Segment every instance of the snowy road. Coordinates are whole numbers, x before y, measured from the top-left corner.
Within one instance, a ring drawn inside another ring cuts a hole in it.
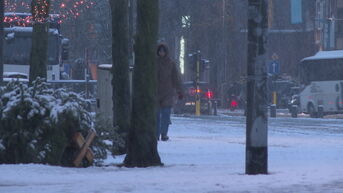
[[[173,193],[224,193],[228,192],[239,193],[270,193],[274,192],[281,193],[343,193],[343,120],[333,119],[317,119],[301,118],[297,119],[285,118],[269,119],[269,175],[263,175],[249,176],[244,174],[245,160],[245,121],[243,117],[236,116],[232,117],[224,116],[218,117],[174,117],[170,130],[171,141],[165,142],[159,142],[159,153],[166,167],[142,168],[133,169],[112,167],[97,167],[82,169],[54,167],[39,165],[0,165],[0,193],[109,193],[121,192],[146,193],[162,192]],[[120,163],[124,157],[118,157],[114,159],[108,159],[106,163]]]

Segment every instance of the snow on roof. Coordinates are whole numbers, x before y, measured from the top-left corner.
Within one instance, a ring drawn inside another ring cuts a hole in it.
[[[194,81],[186,81],[182,83],[185,85],[194,85]],[[210,84],[208,82],[204,81],[199,81],[199,84],[205,85],[206,84]]]
[[[343,59],[343,50],[336,50],[332,51],[321,51],[317,52],[314,56],[311,56],[303,59],[302,61],[312,60],[316,60],[331,59]]]
[[[5,12],[4,15],[7,16],[31,16],[31,13],[27,13],[13,12]]]
[[[3,81],[6,82],[16,81],[23,82],[28,82],[29,80],[28,79],[20,78],[3,78]]]
[[[98,81],[96,80],[87,80],[89,81],[85,80],[49,80],[46,82],[51,83],[85,83],[89,82],[90,83],[95,83]]]
[[[112,68],[112,64],[101,64],[97,66],[99,67],[97,68],[102,69],[111,69]]]
[[[2,74],[6,77],[16,75],[20,75],[27,76],[28,78],[28,74],[19,72],[5,72]]]
[[[4,16],[29,16],[33,15],[31,13],[23,12],[6,12],[5,11]],[[49,14],[50,17],[58,17],[61,15],[59,14]]]
[[[5,31],[10,32],[21,32],[32,33],[33,29],[32,27],[12,27],[8,28],[4,28]],[[59,34],[57,29],[51,29],[50,27],[49,32],[50,33],[54,33],[52,34],[57,35]]]

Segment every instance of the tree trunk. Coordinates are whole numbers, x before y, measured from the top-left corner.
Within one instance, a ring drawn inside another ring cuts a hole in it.
[[[131,127],[129,132],[128,145],[128,151],[123,164],[128,167],[144,167],[162,165],[157,149],[156,128],[156,69],[155,64],[156,60],[156,46],[158,30],[158,10],[159,12],[158,0],[139,0],[137,6],[137,32],[135,48],[135,55],[136,53],[133,86],[133,103]]]
[[[113,79],[112,77],[113,95],[113,116],[114,125],[119,127],[119,132],[123,134],[127,134],[130,126],[130,96],[129,73],[129,63],[128,44],[129,46],[128,37],[128,0],[110,0],[110,2],[112,13],[112,58],[113,62],[112,71]],[[120,153],[125,153],[126,150],[122,150],[124,151]]]
[[[3,49],[4,39],[4,0],[1,0],[0,3],[0,85],[2,84],[3,78],[3,67],[4,57],[3,53],[4,53]]]
[[[266,55],[267,23],[267,0],[249,0],[248,25],[248,64],[247,73],[248,77],[247,86],[247,121],[246,128],[247,126],[246,134],[246,174],[267,174],[268,159],[267,138],[268,129],[267,106],[268,105],[267,98],[267,78]]]
[[[49,24],[47,20],[49,16],[49,8],[50,2],[47,0],[32,0],[31,7],[31,11],[33,18],[34,26],[33,24],[32,39],[32,45],[30,59],[30,72],[29,79],[31,83],[34,80],[38,77],[47,79],[47,60],[48,46]]]

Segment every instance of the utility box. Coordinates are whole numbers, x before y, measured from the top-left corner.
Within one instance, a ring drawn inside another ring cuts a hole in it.
[[[112,67],[112,64],[102,64],[97,66],[97,114],[100,119],[100,120],[107,121],[112,124],[113,122],[113,102],[112,95],[113,97],[112,79],[112,75],[111,71]],[[130,98],[132,95],[132,83],[133,67],[129,67],[129,74]]]
[[[113,123],[113,100],[112,102],[113,91],[111,82],[112,80],[112,74],[111,72],[112,64],[102,64],[97,67],[97,100],[97,114],[100,119],[105,121],[109,123]]]

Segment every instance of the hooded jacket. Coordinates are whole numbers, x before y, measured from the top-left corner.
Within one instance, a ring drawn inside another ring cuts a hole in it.
[[[160,57],[157,52],[157,59],[156,65],[157,69],[157,98],[158,106],[161,107],[172,107],[174,103],[174,96],[178,93],[183,93],[182,84],[180,73],[177,66],[176,65],[170,58],[168,54],[168,48],[165,44],[161,44],[157,46],[157,51],[162,47],[164,47],[165,52],[166,50],[166,54],[164,57]]]

